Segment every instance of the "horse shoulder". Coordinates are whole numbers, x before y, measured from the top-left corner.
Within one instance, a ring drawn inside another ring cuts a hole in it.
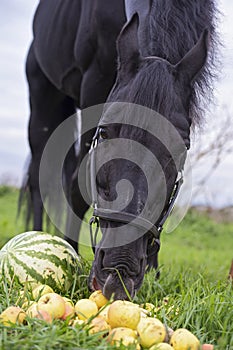
[[[33,26],[33,45],[36,58],[42,70],[49,79],[58,89],[62,89],[62,82],[67,74],[78,69],[75,61],[74,52],[74,45],[76,38],[80,20],[81,10],[81,1],[75,1],[69,0],[65,1],[61,0],[40,1],[34,17]]]
[[[115,1],[103,0],[93,1],[90,7],[89,2],[86,2],[82,10],[82,14],[78,31],[75,43],[75,56],[77,64],[83,71],[87,70],[94,59],[98,60],[99,69],[104,71],[113,69],[112,62],[116,63],[117,52],[116,51],[116,40],[126,20],[124,5],[124,0]]]

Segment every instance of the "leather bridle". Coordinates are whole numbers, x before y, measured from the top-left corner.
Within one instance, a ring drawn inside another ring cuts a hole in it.
[[[163,211],[161,219],[155,224],[152,223],[145,218],[128,213],[122,211],[118,212],[108,209],[101,208],[98,203],[98,200],[96,184],[96,150],[98,145],[99,137],[99,129],[98,127],[93,139],[89,153],[89,169],[92,204],[94,209],[92,218],[90,220],[90,235],[93,253],[95,254],[95,248],[97,244],[97,237],[99,229],[99,219],[120,223],[125,224],[129,224],[146,231],[152,238],[151,245],[157,244],[159,249],[160,245],[160,234],[163,229],[163,225],[170,214],[174,206],[175,201],[177,197],[181,186],[183,182],[183,176],[182,171],[180,171],[169,200],[166,206]],[[92,224],[96,224],[95,232],[93,232]]]

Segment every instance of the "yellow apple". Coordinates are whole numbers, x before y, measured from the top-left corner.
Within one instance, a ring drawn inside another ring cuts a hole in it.
[[[102,307],[99,311],[99,316],[103,318],[107,323],[108,321],[108,316],[107,318],[108,312],[110,305],[106,305]]]
[[[64,297],[63,298],[66,304],[69,304],[74,307],[74,303],[73,302],[70,298]]]
[[[28,308],[26,312],[27,316],[31,317],[32,318],[37,318],[46,321],[48,323],[52,323],[52,316],[47,311],[43,310],[39,310],[38,302],[33,301],[31,304]]]
[[[98,311],[98,308],[95,302],[89,299],[85,299],[85,298],[77,301],[77,302],[75,305],[75,311],[79,319],[84,320],[84,321],[91,317],[96,315]]]
[[[105,305],[110,301],[103,295],[101,290],[97,290],[95,291],[90,295],[89,299],[93,301],[97,304],[98,309],[99,309]]]
[[[49,286],[45,284],[43,284],[36,286],[32,291],[32,296],[34,300],[37,300],[38,299],[43,295],[50,293],[54,293],[54,290]]]
[[[122,344],[125,346],[128,346],[133,344],[135,345],[135,349],[138,350],[142,349],[141,348],[139,342],[138,344],[138,340],[133,337],[129,336],[127,336],[122,340]]]
[[[52,317],[54,319],[58,319],[62,317],[65,312],[65,302],[63,298],[63,297],[56,293],[48,293],[46,294],[41,296],[39,300],[38,301],[38,310],[44,310],[49,313]]]
[[[90,329],[89,328],[89,333],[92,334],[100,332],[106,333],[105,334],[109,332],[111,328],[110,329],[110,325],[100,316],[96,316],[98,317],[93,318],[90,323],[89,325]]]
[[[171,346],[176,350],[199,350],[200,348],[200,343],[197,337],[189,331],[187,329],[181,328],[176,330],[175,330],[171,337],[170,342]]]
[[[27,316],[34,318],[35,316],[38,312],[38,303],[34,301],[34,303],[33,301],[27,309],[26,312]]]
[[[140,339],[140,344],[144,347],[148,348],[155,344],[160,343],[164,341],[166,335],[166,331],[164,326],[162,322],[156,318],[148,317],[146,318],[141,318],[141,319],[138,325],[137,329]]]
[[[156,344],[149,348],[149,350],[174,350],[174,348],[170,345],[167,343],[160,343]]]
[[[25,301],[22,305],[22,309],[26,311],[30,308],[29,307],[35,303],[35,301],[29,300]]]
[[[52,317],[47,311],[43,310],[38,310],[34,313],[33,317],[36,318],[40,319],[48,323],[52,323],[53,320]]]
[[[17,306],[9,306],[8,308],[3,311],[0,315],[0,323],[1,323],[6,326],[11,326],[11,324],[17,324],[15,323],[21,324],[24,322],[26,315],[25,311],[21,308]]]
[[[75,310],[74,305],[71,299],[64,297],[63,298],[65,302],[65,311],[61,318],[63,320],[67,319],[68,317],[71,318],[75,315]]]
[[[110,324],[111,328],[122,327],[127,327],[135,330],[136,329],[141,317],[139,305],[133,303],[128,301],[120,300],[115,300],[110,306],[108,310],[108,323]]]
[[[109,332],[109,334],[108,338],[107,338],[111,345],[119,345],[127,338],[133,339],[135,343],[137,337],[137,333],[133,330],[131,328],[123,327],[118,327],[113,329]]]

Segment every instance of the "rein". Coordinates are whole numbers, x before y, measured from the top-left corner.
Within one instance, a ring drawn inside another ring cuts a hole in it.
[[[134,214],[123,212],[116,212],[112,210],[108,209],[100,208],[98,204],[97,196],[96,181],[96,176],[95,159],[96,149],[98,145],[99,133],[98,128],[93,139],[89,153],[90,178],[91,194],[92,201],[94,209],[93,214],[89,222],[90,226],[90,234],[92,249],[95,255],[95,248],[97,244],[97,237],[99,230],[100,225],[99,223],[99,219],[125,224],[129,224],[147,231],[152,237],[151,246],[152,246],[156,243],[160,248],[160,235],[163,229],[164,224],[174,207],[175,201],[178,195],[181,186],[183,182],[183,175],[181,171],[175,183],[171,196],[163,212],[162,217],[156,224],[151,223],[150,221],[142,217],[133,215]],[[95,230],[93,233],[93,225],[96,224]]]

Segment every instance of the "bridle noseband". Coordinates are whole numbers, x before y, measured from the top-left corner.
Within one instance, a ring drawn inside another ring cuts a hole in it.
[[[92,249],[95,255],[95,248],[97,244],[97,237],[99,229],[99,219],[125,224],[129,224],[146,231],[152,237],[151,244],[152,246],[156,244],[160,247],[160,233],[162,232],[164,223],[170,214],[173,208],[181,186],[183,182],[183,175],[181,170],[176,181],[170,198],[166,206],[163,211],[161,219],[155,224],[152,223],[148,220],[140,216],[137,216],[130,213],[122,212],[118,212],[108,209],[101,208],[98,203],[96,184],[96,149],[98,145],[99,135],[99,129],[97,128],[96,132],[92,141],[91,147],[89,153],[89,164],[90,182],[92,203],[94,208],[92,217],[89,222],[90,226],[90,234]],[[93,234],[93,224],[96,224],[96,228]]]

